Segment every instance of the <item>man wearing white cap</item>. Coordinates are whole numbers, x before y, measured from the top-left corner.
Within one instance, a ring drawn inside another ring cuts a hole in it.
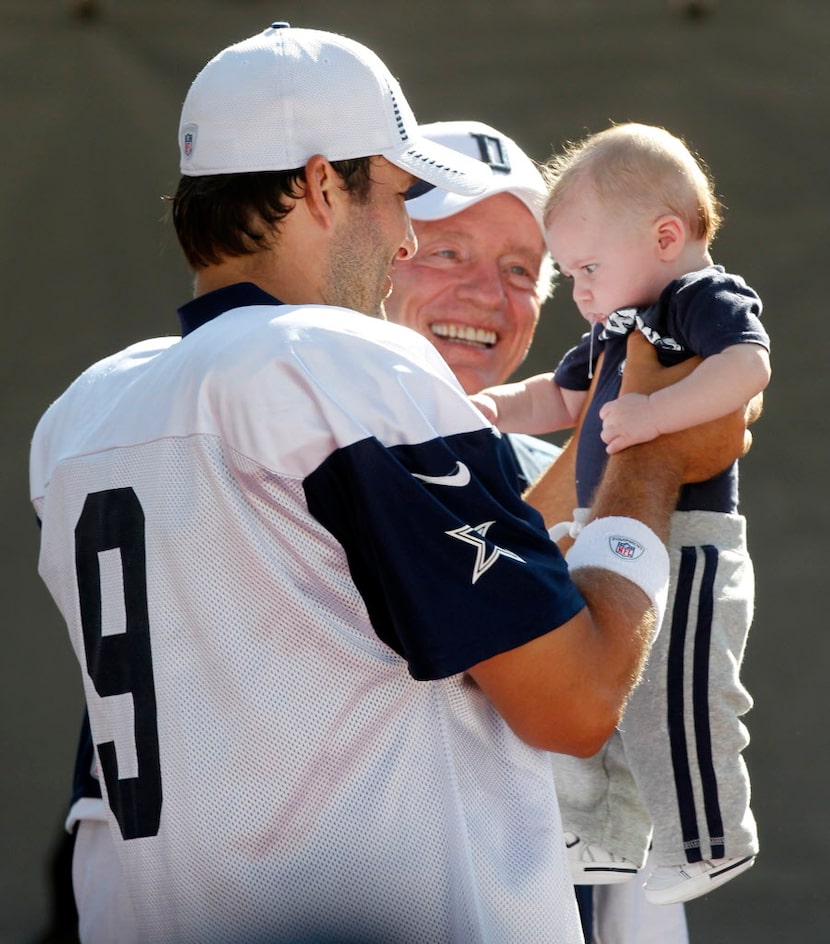
[[[429,339],[445,359],[468,394],[476,393],[486,386],[506,381],[523,362],[533,339],[543,302],[553,291],[553,265],[545,247],[542,215],[546,187],[537,166],[512,139],[483,122],[458,120],[421,125],[421,132],[429,139],[489,165],[492,172],[484,192],[466,196],[435,187],[407,202],[419,248],[415,256],[396,260],[393,270],[393,291],[385,304],[389,319],[412,328]],[[525,435],[506,436],[516,455],[524,484],[528,484],[551,462],[559,450],[542,440]]]
[[[382,318],[391,263],[416,251],[404,198],[416,180],[470,194],[484,191],[490,170],[423,137],[396,81],[372,51],[339,35],[275,25],[215,56],[197,76],[184,102],[179,135],[182,177],[172,205],[177,236],[195,275],[195,298],[179,310],[183,337],[143,341],[90,367],[48,410],[34,431],[30,495],[42,524],[40,571],[63,614],[82,673],[108,834],[117,854],[125,897],[124,928],[82,915],[82,939],[200,944],[460,942],[581,941],[546,749],[593,754],[612,731],[641,666],[669,576],[664,536],[681,480],[725,466],[743,449],[743,426],[711,443],[689,435],[670,455],[652,443],[612,458],[588,524],[564,562],[537,513],[523,502],[501,439],[471,404],[430,343]],[[621,483],[634,478],[649,482],[644,492],[620,501]],[[638,549],[635,563],[609,549],[609,535]]]
[[[542,303],[552,293],[553,266],[544,244],[543,208],[547,188],[537,166],[511,138],[491,126],[477,121],[457,120],[421,124],[421,132],[432,141],[484,162],[494,171],[484,192],[467,196],[434,187],[407,203],[419,249],[414,256],[396,260],[393,270],[393,290],[386,303],[387,318],[417,331],[434,343],[469,395],[488,385],[506,382],[525,358],[537,327]],[[597,944],[686,944],[688,937],[683,905],[657,906],[649,904],[637,882],[620,885],[576,886],[586,939]],[[538,479],[561,450],[539,438],[511,433],[504,438],[512,448],[523,487]]]

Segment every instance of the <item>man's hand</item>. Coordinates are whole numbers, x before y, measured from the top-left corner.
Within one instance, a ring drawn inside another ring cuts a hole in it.
[[[751,445],[752,435],[747,427],[761,415],[763,396],[759,394],[745,409],[736,411],[728,416],[688,429],[665,435],[634,448],[652,450],[661,456],[663,461],[676,468],[682,482],[688,483],[703,481],[714,476],[747,453]],[[700,362],[700,357],[692,358],[672,368],[664,368],[659,364],[655,349],[640,332],[634,331],[629,337],[627,344],[627,358],[622,380],[621,393],[649,393],[685,378]]]

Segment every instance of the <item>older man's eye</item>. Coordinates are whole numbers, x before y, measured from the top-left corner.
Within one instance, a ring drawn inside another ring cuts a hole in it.
[[[534,271],[530,268],[524,265],[517,263],[509,266],[507,270],[508,276],[513,284],[523,287],[527,286],[534,287],[538,278],[538,271]]]

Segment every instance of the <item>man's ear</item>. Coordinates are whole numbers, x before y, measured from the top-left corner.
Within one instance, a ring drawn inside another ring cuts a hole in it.
[[[678,257],[685,245],[687,234],[685,225],[677,215],[667,214],[657,218],[653,225],[653,231],[655,235],[658,257],[663,261],[672,261]]]
[[[305,182],[303,190],[303,198],[306,202],[306,208],[314,220],[327,229],[333,225],[337,207],[348,196],[341,178],[326,158],[320,155],[313,155],[305,165]]]

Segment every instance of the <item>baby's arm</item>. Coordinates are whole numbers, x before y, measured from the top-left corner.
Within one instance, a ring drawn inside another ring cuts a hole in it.
[[[674,432],[728,415],[747,403],[767,386],[771,375],[769,353],[760,344],[740,343],[726,348],[720,353],[705,358],[694,371],[681,381],[650,394],[627,394],[602,406],[599,417],[603,420],[602,439],[606,444],[609,455],[635,444],[649,441],[662,434]]]
[[[525,380],[486,388],[470,398],[476,407],[502,432],[519,432],[529,434],[546,433],[573,426],[586,396],[586,391],[567,390],[560,387],[555,381],[553,372],[532,376]]]

